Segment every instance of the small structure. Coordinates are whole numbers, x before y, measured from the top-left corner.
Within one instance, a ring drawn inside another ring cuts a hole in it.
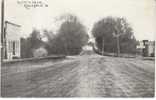
[[[82,47],[82,53],[81,51],[80,55],[89,55],[94,53],[93,50],[93,45],[94,45],[92,41],[89,40],[87,44],[86,45]]]
[[[94,42],[90,39],[86,45],[84,47],[83,45],[83,50],[93,51],[93,48]]]
[[[153,41],[149,41],[148,51],[148,55],[153,56],[155,56],[155,42]]]
[[[93,49],[91,44],[86,44],[88,45],[83,46],[83,50],[85,50],[92,51]]]
[[[142,56],[146,57],[150,57],[155,56],[155,41],[142,40],[144,41],[140,41],[138,47],[137,45],[137,49],[141,51],[142,55]]]
[[[3,53],[4,55],[4,59],[11,60],[15,58],[20,58],[20,37],[21,39],[20,34],[20,32],[21,26],[8,21],[5,21],[4,37],[4,49]]]

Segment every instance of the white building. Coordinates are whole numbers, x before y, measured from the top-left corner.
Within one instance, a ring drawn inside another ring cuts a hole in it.
[[[87,44],[88,45],[83,46],[83,50],[93,51],[93,46],[95,43],[95,42],[94,38],[90,38]]]
[[[140,41],[138,47],[137,45],[137,49],[141,51],[142,55],[146,57],[150,56],[154,56],[155,52],[155,41],[142,40],[144,41]]]
[[[155,51],[155,42],[153,41],[149,41],[148,50],[148,55],[151,56],[153,56],[151,55],[156,53],[154,53]]]
[[[10,22],[8,21],[6,21],[5,24],[4,40],[4,59],[11,60],[14,58],[20,58],[20,38],[21,38],[20,36],[21,26]]]

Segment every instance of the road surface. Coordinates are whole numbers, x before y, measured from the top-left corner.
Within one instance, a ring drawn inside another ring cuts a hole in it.
[[[5,97],[154,97],[154,61],[144,60],[134,58],[130,58],[104,57],[96,55],[82,55],[84,56],[69,57],[69,58],[56,63],[49,61],[41,63],[20,65],[13,66],[8,68],[3,66],[2,71],[2,96]]]

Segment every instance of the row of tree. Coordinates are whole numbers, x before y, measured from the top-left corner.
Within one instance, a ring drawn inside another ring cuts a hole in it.
[[[60,20],[63,20],[63,22],[60,27],[60,30],[59,28],[57,35],[56,33],[55,38],[49,38],[48,44],[46,48],[47,48],[48,52],[51,54],[62,54],[71,55],[75,55],[80,53],[82,49],[82,45],[83,47],[87,42],[89,37],[87,33],[86,29],[81,23],[76,16],[69,14],[67,15],[63,16],[62,15]]]
[[[48,55],[59,54],[71,55],[75,55],[79,54],[82,50],[82,47],[87,44],[89,37],[87,33],[86,27],[83,25],[77,17],[71,14],[67,14],[62,16],[58,19],[62,22],[59,29],[55,35],[52,31],[43,30],[45,31],[41,34],[39,30],[34,29],[30,35],[29,37],[21,39],[21,48],[22,52],[21,53],[22,57],[26,58],[27,57],[33,57],[34,55],[35,50],[42,47],[43,48],[48,52]],[[133,31],[129,24],[128,23],[124,18],[119,18],[107,17],[102,19],[95,23],[92,30],[92,34],[95,39],[97,47],[99,52],[116,52],[120,50],[121,53],[135,53],[136,51],[136,40],[134,36]],[[43,41],[43,36],[47,38],[47,41]]]
[[[97,44],[97,46],[100,52],[107,52],[128,53],[136,53],[136,48],[137,42],[134,36],[132,27],[129,24],[126,20],[127,19],[121,18],[107,17],[105,18],[104,18],[95,23],[92,30],[92,33],[95,38],[95,40]]]
[[[41,40],[41,35],[39,30],[34,29],[30,35],[28,36],[30,37],[25,38],[21,38],[21,57],[24,58],[30,58],[34,56],[33,54],[35,50],[39,48],[44,45],[46,44]]]
[[[60,17],[59,20],[63,22],[62,23],[57,33],[55,34],[51,31],[44,30],[42,33],[42,35],[39,30],[34,29],[30,35],[30,36],[26,38],[22,38],[21,41],[21,54],[23,58],[33,57],[35,53],[36,49],[43,48],[47,50],[49,56],[50,55],[76,55],[80,53],[82,49],[82,48],[87,42],[89,38],[85,27],[79,20],[76,16],[69,14],[68,14]],[[43,41],[42,37],[47,38],[47,41]]]

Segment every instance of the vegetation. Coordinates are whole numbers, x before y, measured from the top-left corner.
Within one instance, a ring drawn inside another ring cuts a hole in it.
[[[123,18],[119,18],[108,17],[104,18],[95,23],[92,30],[92,34],[95,38],[96,44],[97,42],[97,46],[99,50],[99,51],[112,52],[116,52],[118,51],[118,47],[116,46],[119,46],[120,52],[123,53],[135,53],[136,51],[136,43],[137,43],[135,38],[133,34],[133,31],[131,27],[128,22]],[[119,44],[117,44],[117,39],[119,40]]]
[[[47,39],[49,40],[48,45],[47,47],[49,52],[51,53],[49,54],[62,54],[71,55],[75,55],[80,53],[82,49],[82,45],[83,47],[87,42],[89,37],[88,36],[85,28],[81,23],[76,16],[69,14],[67,14],[62,16],[61,15],[60,20],[64,20],[63,21],[58,32],[52,39]]]
[[[34,29],[30,35],[28,36],[30,37],[25,38],[21,38],[21,57],[24,58],[28,58],[33,57],[33,54],[34,50],[38,49],[41,45],[44,45],[44,43],[41,39],[40,32],[38,30]]]
[[[79,20],[75,15],[70,14],[66,14],[61,16],[57,19],[62,22],[59,29],[55,35],[52,31],[50,31],[44,30],[44,35],[47,39],[47,41],[42,42],[42,38],[40,33],[38,30],[34,29],[28,38],[22,38],[21,41],[21,54],[23,58],[33,57],[35,55],[39,55],[35,53],[44,51],[43,54],[46,55],[72,55],[76,55],[80,53],[82,49],[82,48],[88,41],[89,37],[88,35],[85,27]],[[128,23],[125,18],[119,18],[107,17],[102,19],[95,23],[92,30],[92,34],[95,38],[98,50],[95,50],[97,53],[106,52],[114,53],[120,50],[121,53],[136,53],[136,46],[137,42],[133,34],[133,31],[131,27]],[[42,50],[39,49],[42,48]],[[41,55],[40,55],[38,56],[43,56]]]
[[[42,39],[40,32],[38,30],[34,29],[28,38],[22,38],[21,41],[21,54],[22,58],[26,58],[33,57],[35,53],[35,55],[39,55],[36,53],[39,48],[40,51],[44,51],[43,54],[47,54],[45,50],[40,50],[41,46],[45,48],[48,52],[48,55],[75,55],[80,53],[82,49],[82,48],[87,42],[89,37],[88,36],[85,28],[81,23],[76,16],[69,14],[67,14],[60,17],[60,21],[64,20],[63,21],[61,25],[59,30],[58,30],[57,34],[55,34],[51,31],[44,30],[44,35],[47,39],[49,41],[43,42]]]

